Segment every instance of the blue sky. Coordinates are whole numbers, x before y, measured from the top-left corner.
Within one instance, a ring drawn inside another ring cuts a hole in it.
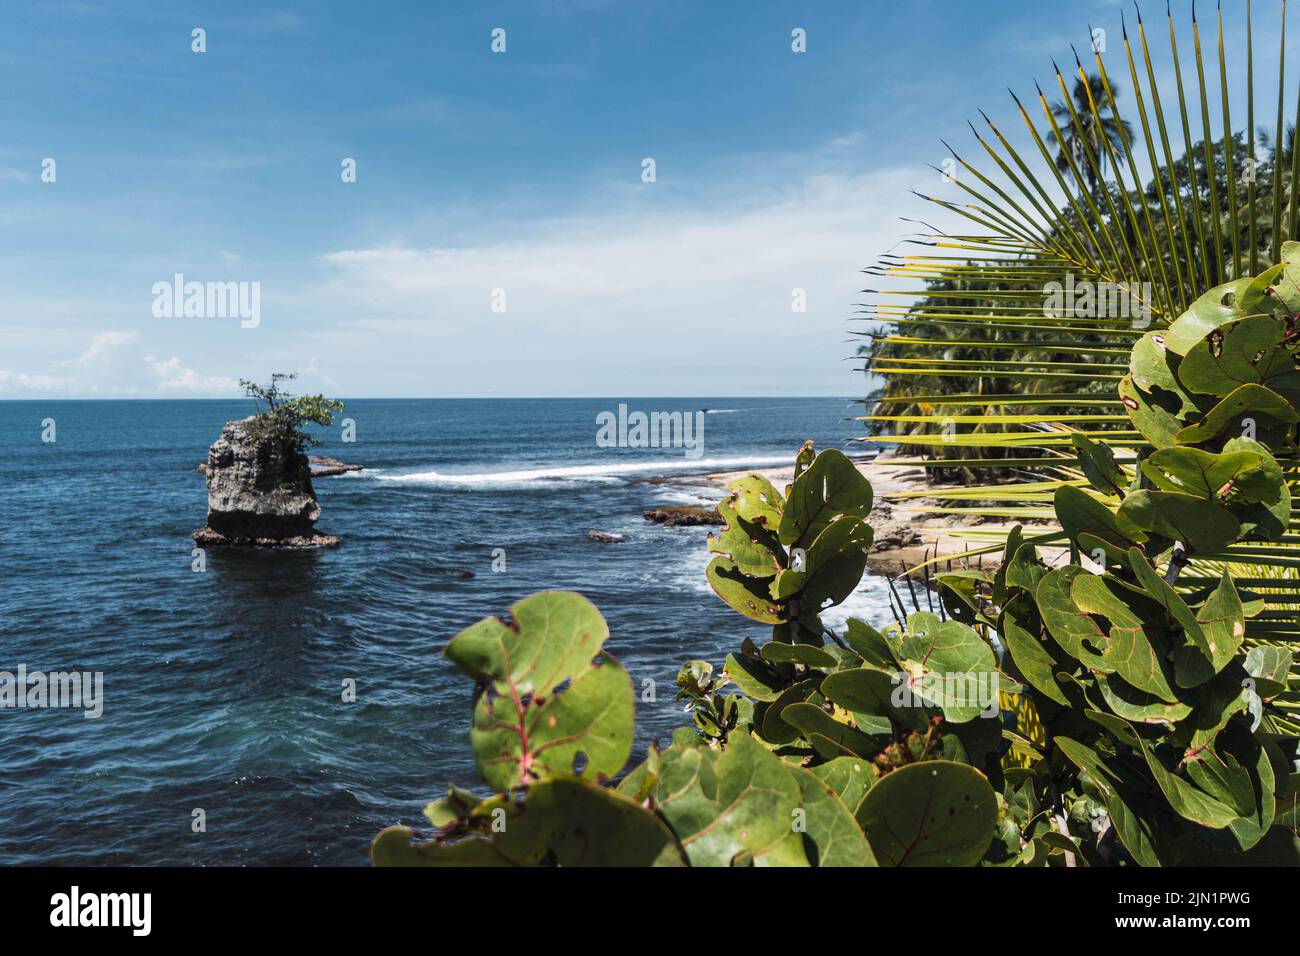
[[[1119,5],[1111,0],[858,2],[538,0],[531,3],[146,3],[49,0],[0,9],[0,398],[205,397],[233,394],[235,379],[299,370],[304,388],[345,396],[454,396],[860,394],[846,334],[866,266],[910,228],[898,216],[935,217],[908,189],[936,192],[943,137],[965,145],[979,106],[1011,122],[1007,85],[1025,93],[1096,24],[1109,28],[1119,55]],[[152,286],[179,273],[192,282],[259,282],[260,324],[244,329],[237,319],[154,316]],[[807,53],[791,52],[791,29],[806,29]],[[356,159],[357,182],[340,181],[343,158]],[[193,28],[206,30],[206,53],[191,52]],[[491,52],[491,30],[506,30],[506,52]],[[792,312],[793,289],[805,289],[807,312]],[[56,182],[42,182],[42,160],[55,159]],[[643,158],[654,158],[656,182],[642,182]],[[492,311],[494,289],[504,290],[505,312]]]

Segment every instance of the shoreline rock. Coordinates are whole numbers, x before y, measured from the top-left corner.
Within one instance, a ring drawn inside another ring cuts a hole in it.
[[[349,464],[329,456],[314,456],[307,456],[312,478],[323,477],[332,477],[351,472],[364,471],[364,466],[356,464]],[[207,462],[197,465],[196,473],[206,475],[208,470]]]
[[[709,525],[721,526],[724,522],[716,507],[711,508],[695,505],[678,505],[676,506],[665,506],[648,509],[643,512],[643,517],[647,520],[667,527]]]
[[[198,545],[205,546],[261,547],[285,549],[311,549],[337,546],[342,543],[338,536],[314,533],[310,535],[281,538],[253,537],[229,537],[205,526],[192,533],[191,537]]]
[[[211,545],[292,548],[297,549],[337,546],[339,538],[315,531],[321,509],[312,484],[311,467],[307,455],[292,441],[271,437],[255,438],[250,429],[254,417],[227,422],[216,442],[211,445],[205,470],[208,499],[207,524],[191,535],[198,544]]]

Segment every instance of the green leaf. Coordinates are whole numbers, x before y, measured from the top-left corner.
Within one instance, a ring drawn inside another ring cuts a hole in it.
[[[1225,568],[1218,585],[1197,613],[1197,620],[1208,644],[1212,668],[1217,675],[1235,657],[1243,639],[1245,631],[1243,605],[1234,585]]]
[[[996,796],[983,775],[968,765],[946,761],[927,761],[904,766],[887,774],[870,789],[857,815],[878,861],[885,866],[972,866],[980,860],[993,838],[997,811]]]
[[[1293,661],[1293,652],[1286,648],[1269,645],[1259,645],[1250,650],[1245,659],[1245,670],[1255,681],[1255,690],[1261,698],[1268,699],[1276,696],[1286,690],[1288,677]]]
[[[1239,497],[1247,492],[1247,484],[1252,476],[1257,475],[1264,467],[1264,455],[1250,451],[1217,454],[1190,447],[1172,447],[1154,451],[1141,465],[1143,472],[1157,488],[1167,491],[1179,492],[1214,501],[1226,496],[1229,489],[1235,490]],[[1275,499],[1277,492],[1261,491],[1256,478],[1255,490]]]
[[[863,832],[857,824],[852,813],[833,786],[817,773],[786,763],[785,768],[799,785],[801,793],[801,805],[805,812],[803,839],[807,860],[815,866],[826,867],[872,867],[878,865]],[[855,776],[863,776],[860,769]]]
[[[770,590],[773,577],[761,578],[748,575],[728,558],[717,557],[706,568],[706,577],[715,594],[734,610],[746,617],[761,623],[778,624],[785,620],[780,603],[771,597]]]
[[[507,623],[497,618],[487,618],[460,632],[447,645],[443,653],[477,682],[490,683],[497,694],[546,695],[588,665],[600,650],[608,636],[608,629],[599,611],[583,596],[574,592],[551,591],[532,594],[511,607],[511,621]]]
[[[775,670],[762,661],[745,656],[727,655],[724,670],[728,678],[747,696],[760,701],[770,701],[775,699],[784,687],[784,682]]]
[[[835,666],[836,660],[822,648],[804,644],[791,644],[774,641],[763,646],[760,652],[764,660],[774,663],[798,663],[817,668],[829,668]]]
[[[882,749],[882,745],[875,739],[859,730],[837,720],[815,704],[804,702],[794,702],[783,708],[780,713],[781,719],[798,730],[820,755],[829,759],[844,756],[871,758]]]
[[[1078,607],[1073,598],[1073,583],[1077,579],[1090,573],[1076,565],[1068,565],[1049,572],[1039,583],[1035,598],[1040,614],[1050,634],[1065,653],[1093,671],[1109,674],[1116,669],[1103,655],[1109,645],[1109,637],[1089,614]]]
[[[1275,442],[1285,443],[1286,426],[1296,423],[1300,418],[1292,405],[1275,392],[1259,384],[1246,384],[1235,389],[1213,407],[1199,422],[1187,425],[1175,436],[1182,445],[1206,442],[1226,434],[1243,435],[1248,417],[1255,422],[1257,433],[1272,435]]]
[[[1108,641],[1102,656],[1110,669],[1131,685],[1168,703],[1177,703],[1178,697],[1173,688],[1163,642],[1155,632],[1148,633],[1146,622],[1136,614],[1114,589],[1120,586],[1108,577],[1087,574],[1074,577],[1070,594],[1076,607],[1084,613],[1103,617],[1109,622]]]
[[[1105,495],[1113,497],[1121,496],[1128,483],[1127,477],[1123,471],[1116,463],[1113,452],[1108,445],[1094,441],[1081,433],[1071,433],[1071,439],[1079,455],[1080,465],[1093,488]]]
[[[1236,541],[1242,528],[1232,513],[1222,506],[1188,494],[1142,489],[1129,495],[1119,507],[1117,518],[1120,529],[1135,539],[1141,533],[1153,533],[1174,541],[1182,542],[1189,551],[1206,552],[1219,551]]]
[[[1070,761],[1086,774],[1101,796],[1120,842],[1141,866],[1162,866],[1163,841],[1158,831],[1158,821],[1154,815],[1143,812],[1144,808],[1138,792],[1115,771],[1111,769],[1095,750],[1068,737],[1058,735],[1054,742]]]
[[[1069,701],[1053,676],[1059,666],[1041,638],[1043,626],[1031,593],[1017,594],[1004,608],[998,626],[998,632],[1004,641],[1021,676],[1038,691],[1063,706],[1069,706]]]
[[[1063,529],[1082,548],[1081,536],[1088,535],[1090,540],[1095,539],[1112,561],[1119,561],[1128,548],[1147,539],[1147,535],[1141,529],[1123,528],[1113,512],[1104,504],[1091,495],[1077,487],[1066,485],[1056,490],[1054,497],[1054,509]]]
[[[872,765],[867,761],[851,757],[839,757],[808,769],[821,781],[838,795],[847,809],[855,818],[866,795],[876,780]]]
[[[758,474],[752,474],[732,482],[728,485],[732,493],[730,497],[734,513],[749,524],[762,526],[774,531],[779,527],[782,512],[785,504],[782,496],[766,477]]]
[[[865,521],[872,505],[873,497],[871,485],[847,457],[837,450],[829,449],[817,455],[810,466],[794,480],[780,524],[780,542],[787,546],[808,546],[839,516],[854,517]]]
[[[568,774],[599,779],[613,778],[623,767],[631,751],[635,704],[631,681],[622,666],[606,653],[573,676],[566,689],[548,698],[521,699],[511,695],[481,694],[475,706],[470,738],[481,775],[494,790],[504,791],[527,783],[534,777]]]
[[[1291,351],[1287,346],[1285,328],[1274,317],[1266,315],[1252,315],[1226,323],[1211,331],[1189,350],[1179,368],[1179,377],[1186,388],[1199,393],[1227,396],[1244,384],[1264,385],[1294,405],[1300,402],[1300,374]]]
[[[779,759],[746,734],[734,734],[726,750],[720,754],[708,748],[671,748],[660,755],[660,784],[657,795],[658,810],[684,848],[692,866],[727,866],[746,863],[777,849],[782,842],[798,837],[793,828],[794,810],[801,805],[802,789]]]
[[[529,786],[522,800],[499,798],[483,802],[477,810],[478,828],[467,835],[420,844],[412,844],[413,831],[402,827],[388,827],[374,839],[371,850],[372,864],[379,866],[685,866],[685,860],[676,840],[656,815],[614,791],[571,778],[555,778]],[[500,821],[499,829],[492,831],[493,822]]]

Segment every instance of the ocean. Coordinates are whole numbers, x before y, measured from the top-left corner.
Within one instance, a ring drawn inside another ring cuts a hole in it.
[[[320,453],[366,466],[363,472],[315,481],[323,512],[317,529],[343,537],[337,549],[291,552],[210,548],[202,571],[194,571],[190,533],[205,522],[206,486],[196,469],[225,421],[251,413],[249,401],[0,401],[0,670],[103,672],[102,717],[88,720],[80,709],[0,709],[0,864],[365,865],[374,833],[393,822],[427,830],[421,810],[451,782],[481,791],[468,740],[472,684],[441,656],[442,646],[460,629],[539,589],[580,590],[600,608],[611,626],[607,649],[627,667],[638,690],[653,679],[657,700],[638,703],[634,760],[689,719],[673,699],[679,665],[697,657],[719,664],[747,635],[761,641],[769,629],[744,621],[715,598],[705,581],[707,527],[665,528],[645,521],[641,512],[658,504],[713,504],[722,495],[690,475],[790,463],[804,439],[861,455],[859,407],[847,398],[359,400],[346,402],[357,440],[344,444],[339,427],[320,431]],[[598,414],[628,410],[706,412],[702,453],[690,458],[683,449],[604,447],[597,443]],[[835,627],[851,612],[879,625],[890,618],[884,581],[869,577],[851,600],[825,617]],[[620,545],[587,540],[592,529],[626,536]],[[355,682],[356,701],[344,702],[345,682]]]

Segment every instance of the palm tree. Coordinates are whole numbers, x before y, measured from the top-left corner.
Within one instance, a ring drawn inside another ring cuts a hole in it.
[[[1097,187],[1106,169],[1108,151],[1116,154],[1134,144],[1134,134],[1130,123],[1118,117],[1111,108],[1111,93],[1117,100],[1121,91],[1116,83],[1110,83],[1110,94],[1099,75],[1089,75],[1086,84],[1082,77],[1075,80],[1071,105],[1061,102],[1054,103],[1051,111],[1054,120],[1063,133],[1063,139],[1058,141],[1058,150],[1055,162],[1057,169],[1064,175],[1071,175],[1071,164],[1085,177],[1088,192],[1095,195]]]

